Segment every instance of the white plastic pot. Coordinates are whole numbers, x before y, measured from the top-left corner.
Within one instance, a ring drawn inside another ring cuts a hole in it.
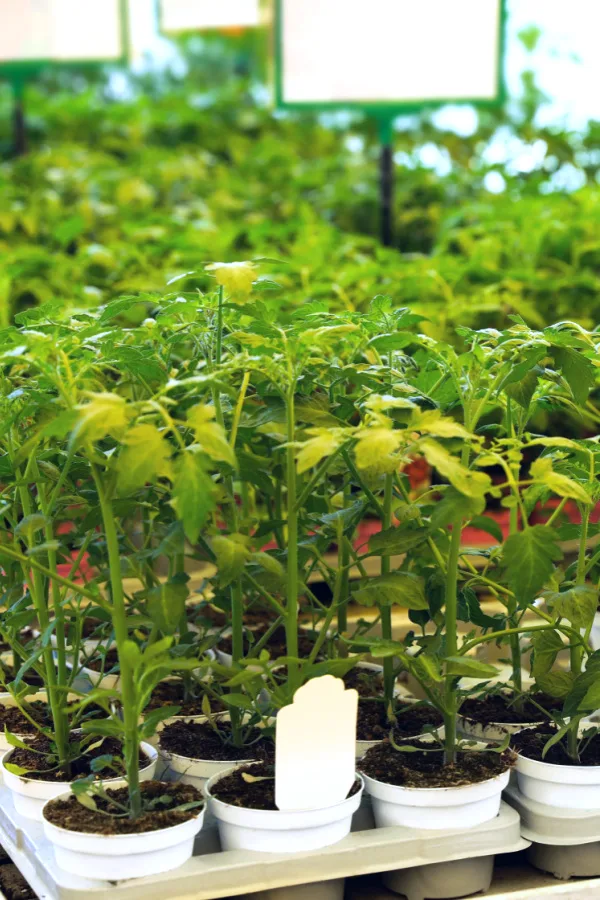
[[[527,758],[519,754],[516,767],[518,786],[520,791],[525,797],[549,806],[572,809],[600,810],[600,766],[577,766],[552,764]]]
[[[87,667],[83,665],[82,659],[88,658],[81,655],[77,671],[77,677],[84,676],[91,683],[93,687],[98,687],[109,690],[118,688],[120,681],[120,673],[103,674]],[[73,669],[73,661],[67,661],[67,666]]]
[[[500,743],[505,740],[507,734],[516,734],[523,730],[534,727],[538,727],[545,723],[540,722],[522,723],[498,723],[492,722],[485,725],[468,717],[459,717],[457,721],[457,726],[461,734],[474,739]]]
[[[202,827],[204,816],[204,807],[194,818],[169,828],[137,834],[111,836],[71,831],[53,824],[42,817],[45,836],[53,846],[56,863],[62,870],[87,879],[92,878],[117,880],[154,875],[177,868],[185,863],[192,855],[195,836]],[[71,795],[63,794],[63,800]]]
[[[42,810],[45,803],[54,798],[63,794],[69,790],[70,782],[47,782],[13,774],[6,769],[6,763],[10,761],[11,750],[4,754],[0,762],[0,767],[5,785],[9,788],[16,811],[21,815],[35,821],[42,821]],[[157,750],[149,744],[142,742],[140,747],[150,761],[140,771],[140,781],[152,780],[155,773],[158,757]],[[123,781],[122,777],[102,780],[105,785],[112,786]]]
[[[222,850],[243,849],[262,852],[279,853],[295,853],[318,850],[336,843],[349,834],[353,815],[360,805],[364,784],[361,777],[361,788],[357,793],[333,806],[312,810],[293,811],[259,810],[234,806],[223,802],[214,797],[212,792],[219,780],[235,770],[236,766],[212,777],[205,786],[205,793],[208,799],[209,811],[217,820]]]
[[[429,830],[475,827],[496,817],[499,811],[502,791],[508,784],[510,772],[506,772],[480,783],[446,788],[409,788],[388,784],[371,778],[363,774],[367,791],[371,797],[376,827],[403,826]]]

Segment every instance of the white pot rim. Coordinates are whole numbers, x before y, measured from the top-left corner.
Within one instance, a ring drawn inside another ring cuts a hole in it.
[[[0,766],[4,778],[12,779],[16,779],[29,785],[39,784],[46,785],[50,785],[54,784],[58,786],[63,785],[68,786],[73,782],[53,782],[42,779],[36,779],[28,778],[24,775],[16,775],[5,768],[5,763],[10,761],[7,759],[16,748],[12,747],[0,757]],[[140,747],[148,759],[147,763],[139,769],[140,774],[145,772],[155,764],[158,758],[158,750],[149,743],[142,741]],[[119,781],[123,781],[123,775],[118,775],[111,778],[102,779],[102,782],[110,784]]]
[[[549,773],[551,772],[556,775],[562,773],[566,775],[578,775],[588,773],[591,775],[596,775],[600,782],[600,765],[591,766],[581,765],[564,765],[533,759],[522,754],[520,751],[516,750],[517,756],[517,769],[521,771],[528,769],[536,769],[540,766]]]
[[[524,722],[503,722],[491,721],[484,724],[468,716],[458,714],[458,719],[479,726],[483,729],[491,727],[500,728],[514,728],[516,727],[522,730],[547,724],[549,720],[543,720]]]
[[[365,778],[361,772],[355,772],[355,780],[359,779],[360,785],[359,790],[335,804],[331,804],[323,807],[314,807],[310,809],[296,810],[261,810],[250,807],[238,807],[220,800],[212,794],[212,790],[216,783],[234,772],[244,764],[240,763],[226,770],[222,770],[211,777],[207,782],[204,789],[207,797],[216,806],[226,810],[232,810],[258,814],[266,820],[270,820],[275,824],[274,819],[278,816],[287,815],[300,816],[304,814],[309,816],[313,813],[328,810],[337,810],[346,804],[351,805],[353,801],[359,800],[365,786]]]
[[[221,760],[202,758],[189,757],[167,751],[161,747],[161,751],[167,759],[174,760],[181,760],[191,764],[221,764],[233,768],[237,768],[238,766],[252,764],[260,761],[255,759],[239,760]]]
[[[507,768],[505,771],[485,780],[466,784],[443,787],[431,788],[396,785],[375,779],[362,772],[362,774],[368,790],[372,786],[381,786],[384,790],[388,789],[393,791],[402,792],[403,796],[417,797],[442,798],[449,797],[453,794],[470,791],[477,794],[479,788],[486,788],[493,785],[506,778],[507,784],[510,774],[510,768]]]
[[[190,822],[194,821],[204,814],[206,807],[206,799],[203,806],[186,821],[160,829],[154,829],[143,832],[139,832],[130,834],[119,834],[109,835],[92,832],[82,832],[56,825],[45,818],[45,811],[49,804],[56,800],[66,800],[73,796],[71,792],[62,794],[47,801],[44,805],[42,811],[44,829],[66,835],[78,835],[96,840],[111,841],[118,839],[121,841],[130,841],[151,834],[159,834],[167,832],[170,834],[176,834],[177,828],[184,832],[189,826]]]

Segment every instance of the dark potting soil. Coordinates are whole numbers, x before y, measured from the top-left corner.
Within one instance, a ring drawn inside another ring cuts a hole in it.
[[[379,697],[383,695],[383,678],[382,673],[364,669],[357,666],[345,674],[343,678],[346,688],[350,689],[352,688],[356,689],[360,697]]]
[[[536,704],[547,710],[561,709],[563,703],[542,692],[538,692],[531,695],[535,703],[526,698],[520,709],[515,705],[516,698],[513,694],[503,693],[488,694],[484,697],[474,697],[468,698],[461,704],[460,715],[471,719],[483,725],[488,725],[492,723],[508,723],[512,724],[540,722],[549,720],[549,716],[541,711]]]
[[[118,669],[118,665],[119,661],[118,656],[118,652],[116,648],[112,648],[103,656],[97,656],[90,660],[84,660],[84,666],[96,672],[102,672],[107,675],[113,669]]]
[[[26,684],[32,687],[44,687],[44,682],[40,675],[32,669],[29,669],[23,679],[23,684]],[[11,682],[15,679],[20,663],[16,669],[9,667],[5,662],[0,662],[0,668],[2,671],[2,682]]]
[[[153,691],[147,707],[147,711],[166,706],[180,706],[179,715],[204,715],[202,707],[203,697],[192,697],[185,700],[185,685],[181,680],[161,682]],[[224,711],[225,705],[216,699],[210,699],[210,707],[212,712],[219,712]]]
[[[543,749],[550,738],[556,733],[557,729],[553,724],[549,723],[534,728],[523,730],[511,738],[511,746],[520,754],[530,759],[556,765],[563,765],[600,766],[600,734],[596,734],[588,742],[580,739],[580,755],[579,762],[575,761],[567,754],[566,737],[552,746],[543,757]]]
[[[258,763],[241,767],[218,781],[213,790],[213,795],[223,802],[238,807],[262,810],[279,810],[275,803],[275,769],[272,763]],[[360,789],[360,781],[356,779],[347,797],[354,796]],[[266,780],[246,781],[244,775],[251,779],[256,778]]]
[[[443,716],[434,708],[424,703],[418,704],[396,701],[396,726],[394,730],[394,740],[421,735],[425,726],[431,726],[438,727],[443,724]],[[357,740],[381,740],[388,737],[391,726],[386,714],[384,703],[377,700],[363,698],[359,700],[357,730]]]
[[[25,741],[29,749],[19,748],[14,748],[8,762],[26,769],[27,773],[24,777],[34,780],[52,782],[64,782],[88,776],[91,772],[90,765],[90,760],[101,756],[109,755],[113,757],[112,766],[117,767],[117,772],[113,769],[100,771],[97,775],[99,780],[103,777],[118,778],[119,770],[124,769],[122,759],[122,744],[115,738],[105,738],[98,746],[71,762],[70,772],[66,772],[64,768],[56,768],[56,757],[52,758],[52,751],[50,739],[43,735],[39,735],[35,738]],[[139,767],[143,767],[149,763],[146,755],[140,750]]]
[[[281,625],[273,633],[267,641],[265,647],[273,660],[287,655],[287,648],[285,628]],[[309,656],[314,645],[314,640],[303,630],[298,631],[298,657],[305,658]],[[244,632],[244,654],[248,653],[252,648],[263,636],[269,628],[271,624],[263,624],[251,629],[254,640],[251,645],[248,639],[248,634]],[[230,634],[221,638],[218,645],[218,649],[228,654],[232,654],[232,638]]]
[[[271,738],[262,738],[260,729],[254,729],[244,747],[238,748],[224,741],[208,723],[181,721],[167,725],[160,734],[160,748],[167,752],[193,759],[233,761],[250,759],[269,760],[274,757],[274,744]],[[231,725],[227,722],[218,722],[218,728],[223,737],[231,737]]]
[[[44,808],[44,817],[54,825],[76,832],[111,835],[133,834],[154,831],[178,825],[193,818],[199,814],[204,803],[202,795],[194,786],[177,783],[164,783],[156,781],[142,783],[141,788],[143,803],[153,802],[155,808],[145,811],[133,822],[126,817],[121,817],[122,809],[101,798],[94,798],[100,812],[86,808],[73,796],[64,799],[55,799]],[[108,797],[121,804],[127,804],[128,798],[127,788],[107,789]],[[188,803],[201,803],[198,807],[187,810],[176,809]]]
[[[9,900],[36,900],[37,896],[18,869],[14,864],[10,863],[5,865],[0,865],[0,892]]]
[[[516,762],[516,755],[508,749],[502,753],[466,751],[459,752],[455,764],[443,765],[443,750],[418,750],[405,753],[395,750],[389,742],[385,741],[369,749],[358,765],[359,769],[370,777],[388,784],[413,788],[427,788],[450,787],[478,783],[494,777],[504,772]],[[431,743],[411,741],[414,747],[432,747]]]
[[[13,734],[20,735],[24,735],[37,734],[37,729],[23,714],[17,707],[0,706],[0,731],[7,730]],[[50,717],[47,705],[44,701],[34,701],[28,704],[27,709],[31,717],[42,726],[50,724]]]

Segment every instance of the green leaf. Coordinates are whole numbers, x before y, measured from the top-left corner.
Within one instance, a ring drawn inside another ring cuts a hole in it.
[[[205,468],[205,462],[201,455],[188,450],[180,456],[177,462],[173,486],[173,497],[172,504],[178,517],[182,522],[185,534],[192,544],[196,542],[202,528],[216,504],[215,487]]]
[[[498,543],[502,543],[504,536],[500,526],[493,518],[486,516],[475,516],[470,521],[470,527],[483,531],[487,533],[496,539]]]
[[[128,431],[123,440],[125,447],[121,453],[117,462],[118,486],[120,494],[129,494],[159,476],[171,477],[171,467],[170,463],[171,449],[168,443],[154,425],[146,424],[139,424]]]
[[[560,616],[566,618],[574,627],[586,629],[593,620],[598,607],[598,590],[586,584],[575,586],[563,592],[552,592],[545,595],[547,601],[554,612]]]
[[[564,644],[559,633],[552,630],[533,632],[531,638],[533,649],[533,656],[532,675],[536,678],[549,672],[553,665],[559,652],[564,648]]]
[[[51,520],[46,516],[37,513],[33,513],[22,518],[16,527],[14,531],[15,536],[24,536],[28,542],[32,542],[33,535],[47,526],[51,524]]]
[[[463,466],[457,458],[453,456],[439,443],[430,439],[426,439],[419,442],[419,448],[429,463],[461,493],[469,497],[484,497],[491,486],[491,478],[484,472],[472,471]]]
[[[567,382],[578,405],[582,406],[586,403],[591,388],[595,383],[593,363],[580,352],[569,347],[553,347],[552,352],[556,364],[562,371],[563,377]]]
[[[17,776],[27,776],[31,770],[25,768],[9,762],[5,762],[4,767],[7,771]]]
[[[584,488],[574,480],[560,473],[553,471],[551,458],[547,457],[540,457],[531,464],[531,473],[532,477],[541,483],[549,490],[561,497],[571,498],[586,505],[591,505],[593,500]]]
[[[9,731],[5,724],[4,729],[4,736],[7,743],[11,746],[16,748],[28,750],[29,749],[28,745],[21,740],[15,735]]]
[[[148,593],[147,604],[147,611],[154,624],[163,635],[174,635],[184,614],[186,601],[189,593],[188,586],[184,583],[167,582],[151,589]]]
[[[128,417],[127,405],[124,398],[117,394],[105,392],[92,394],[89,403],[78,407],[78,419],[72,432],[71,439],[75,446],[85,443],[92,443],[110,435],[119,439],[127,427]]]
[[[431,519],[431,525],[433,529],[443,528],[449,524],[459,521],[469,520],[479,515],[485,508],[485,501],[483,496],[473,497],[465,495],[451,486],[445,493],[442,501],[436,504]]]
[[[121,737],[124,732],[124,724],[121,720],[111,719],[95,719],[83,721],[80,726],[83,732],[90,734],[106,737]]]
[[[455,657],[447,657],[445,661],[446,665],[446,671],[448,675],[481,678],[490,678],[498,675],[498,669],[493,666],[465,656],[459,656]]]
[[[524,409],[528,409],[537,386],[540,371],[536,368],[529,371],[519,380],[513,383],[507,384],[504,390],[508,397],[512,399]]]
[[[245,536],[235,534],[230,536],[218,535],[211,539],[211,547],[215,555],[220,587],[226,587],[243,572],[246,564],[251,555],[246,544]]]
[[[536,676],[536,683],[542,691],[557,699],[565,699],[573,688],[575,678],[571,672],[557,670],[559,671],[552,671]]]
[[[77,800],[81,805],[90,810],[95,811],[97,810],[97,806],[95,801],[89,793],[80,791],[75,794]]]
[[[405,553],[416,548],[426,542],[428,534],[426,526],[409,528],[399,526],[383,530],[371,536],[368,543],[369,554],[375,555],[386,556]]]
[[[544,759],[550,749],[567,735],[572,728],[576,730],[579,724],[579,718],[563,725],[546,743],[542,751],[542,759]]]
[[[247,695],[239,693],[222,694],[222,700],[229,706],[249,711],[254,711],[254,706],[251,700]]]
[[[594,681],[587,690],[579,706],[580,710],[585,712],[590,711],[594,711],[600,708],[600,677],[598,680]]]
[[[235,454],[228,442],[223,428],[215,420],[216,411],[214,406],[199,404],[189,410],[187,416],[188,423],[194,431],[196,441],[207,455],[212,459],[226,462],[234,468],[236,464]]]
[[[137,643],[131,640],[126,640],[120,648],[120,651],[119,655],[127,665],[133,669],[136,669],[140,664],[142,656],[140,648]]]
[[[532,601],[550,578],[554,570],[553,563],[562,559],[563,553],[557,543],[557,534],[553,529],[543,525],[535,525],[508,537],[503,548],[503,564],[509,585],[519,601]]]
[[[397,572],[386,575],[378,576],[372,579],[363,587],[353,592],[353,599],[360,605],[369,607],[374,606],[383,607],[397,605],[414,610],[428,610],[428,605],[424,589],[424,582],[422,578],[411,573],[403,572]]]

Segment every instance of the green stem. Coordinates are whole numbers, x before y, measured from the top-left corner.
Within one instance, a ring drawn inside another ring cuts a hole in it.
[[[112,621],[119,658],[124,725],[124,750],[126,774],[129,796],[129,815],[132,820],[138,818],[142,810],[142,802],[139,777],[139,744],[137,695],[134,670],[129,661],[125,646],[128,640],[127,614],[122,582],[120,553],[115,518],[111,502],[107,494],[96,466],[92,463],[92,471],[97,490],[104,528],[109,564],[112,605],[111,609]]]
[[[457,589],[458,567],[462,530],[460,520],[456,520],[453,526],[448,557],[448,566],[446,578],[445,603],[446,656],[456,656],[458,651],[457,616]],[[444,712],[445,734],[445,748],[444,759],[446,765],[454,762],[456,757],[456,729],[457,707],[455,687],[456,676],[446,674]]]
[[[287,437],[286,460],[287,500],[287,543],[288,547],[287,564],[286,638],[287,654],[293,659],[288,664],[288,680],[291,697],[300,685],[300,675],[299,664],[293,660],[298,659],[298,521],[296,479],[296,467],[294,447],[295,437],[295,379],[292,379],[287,395]]]
[[[383,661],[384,697],[385,706],[387,712],[393,707],[394,693],[394,669],[392,657],[385,657]],[[388,473],[385,477],[382,527],[384,531],[392,526],[392,514],[394,475]],[[381,618],[381,632],[383,640],[392,640],[392,625],[391,606],[380,606]],[[391,567],[391,556],[381,556],[381,575],[389,574]]]
[[[347,631],[347,611],[349,599],[349,571],[350,555],[348,546],[349,541],[345,539],[343,521],[339,518],[337,528],[338,557],[339,567],[339,598],[337,608],[337,629],[339,635]],[[350,500],[351,493],[349,483],[344,487],[343,496],[343,508],[345,509]],[[340,656],[347,656],[347,646],[341,640],[338,644],[338,651]]]

